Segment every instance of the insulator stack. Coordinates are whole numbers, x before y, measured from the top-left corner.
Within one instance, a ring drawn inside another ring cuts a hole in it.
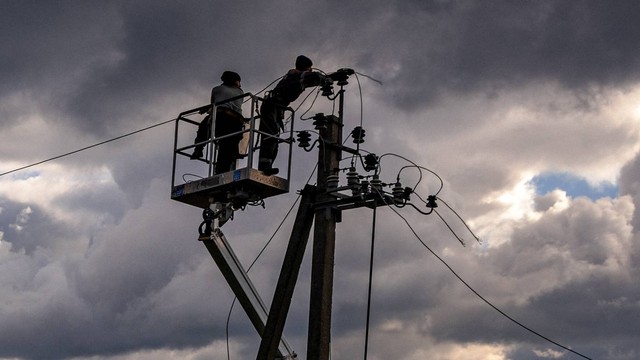
[[[365,156],[364,163],[365,163],[364,167],[365,171],[372,171],[377,169],[378,162],[378,158],[374,153],[370,153]]]
[[[333,190],[337,188],[339,183],[339,175],[335,174],[331,174],[326,177],[327,189],[329,190]]]
[[[322,130],[327,128],[327,119],[324,114],[325,113],[317,113],[313,118],[313,124],[317,130]]]
[[[402,202],[404,199],[404,189],[401,184],[400,182],[396,182],[395,186],[392,189],[392,194],[394,198],[394,200],[398,202]]]
[[[371,184],[372,190],[374,190],[380,193],[382,192],[382,182],[377,175],[374,175],[373,179],[371,180]]]
[[[359,174],[356,172],[354,167],[351,167],[347,173],[346,176],[347,182],[347,186],[351,188],[352,190],[353,195],[357,194],[359,191],[359,183],[360,181]]]
[[[358,185],[359,183],[359,175],[355,170],[355,168],[351,167],[347,173],[346,176],[347,181],[347,185],[352,187]]]
[[[429,208],[433,209],[437,207],[438,207],[436,200],[437,199],[435,195],[429,195],[427,198],[427,202],[426,206]]]
[[[311,136],[309,132],[307,131],[301,131],[297,133],[298,142],[298,146],[304,148],[309,147],[310,145]]]
[[[322,90],[322,96],[328,97],[334,94],[332,82],[328,82],[324,84],[323,84],[321,88]]]
[[[351,134],[353,138],[353,142],[356,144],[360,144],[364,142],[365,132],[365,131],[362,127],[358,126],[354,128]]]
[[[369,193],[369,181],[367,180],[362,180],[360,184],[361,185],[360,189],[361,189],[360,193],[367,194]]]
[[[403,196],[404,200],[410,201],[410,195],[413,191],[414,190],[410,187],[405,187],[404,189]]]

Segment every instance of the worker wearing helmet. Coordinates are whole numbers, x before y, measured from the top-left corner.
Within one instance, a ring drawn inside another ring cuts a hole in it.
[[[213,88],[211,94],[211,104],[215,105],[216,112],[215,133],[216,138],[231,134],[233,135],[219,140],[215,170],[218,174],[232,170],[236,160],[240,157],[238,144],[242,138],[242,132],[244,120],[242,113],[242,98],[238,96],[243,94],[240,84],[241,80],[240,75],[232,71],[224,71],[221,77],[223,83]],[[195,143],[202,142],[210,138],[211,130],[211,116],[209,114],[200,124],[196,136]],[[204,145],[197,145],[194,149],[191,159],[197,159],[203,156]],[[235,97],[239,98],[229,101],[224,101]]]
[[[263,134],[260,148],[258,169],[267,175],[272,175],[277,174],[279,170],[273,167],[273,163],[277,155],[279,142],[278,135],[284,128],[283,121],[285,108],[289,106],[289,104],[297,99],[307,87],[316,86],[320,84],[324,77],[321,73],[311,71],[313,64],[310,58],[300,54],[296,59],[294,69],[289,70],[271,92],[267,95],[260,108],[261,119],[259,129]]]

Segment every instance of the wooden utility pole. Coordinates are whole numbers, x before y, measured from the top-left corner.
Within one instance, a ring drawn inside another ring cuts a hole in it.
[[[307,356],[307,360],[328,360],[330,355],[331,317],[336,224],[339,211],[333,206],[314,206],[313,204],[331,203],[336,197],[327,192],[328,175],[337,174],[341,155],[342,117],[318,115],[316,119],[317,127],[320,133],[317,187],[307,185],[302,193],[303,199],[300,205],[296,220],[267,320],[257,358],[269,360],[274,359],[286,319],[310,230],[312,220],[315,219],[312,261],[312,267]]]
[[[333,283],[335,248],[335,233],[337,218],[340,212],[334,207],[316,207],[313,247],[308,338],[307,347],[307,360],[328,360],[330,356],[331,323]],[[318,203],[328,202],[336,198],[327,192],[327,177],[338,173],[341,154],[340,147],[342,143],[342,129],[343,125],[342,116],[343,92],[340,91],[340,117],[332,116],[326,116],[326,128],[319,127],[321,140],[319,145],[317,187],[318,185]]]

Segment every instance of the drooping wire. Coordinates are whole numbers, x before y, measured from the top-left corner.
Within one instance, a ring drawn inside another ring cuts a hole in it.
[[[310,118],[304,118],[304,114],[305,116],[313,107],[318,98],[320,93],[320,89],[316,89],[315,94],[315,96],[311,103],[311,105],[300,115],[300,119],[304,121],[312,119],[312,117]],[[297,106],[296,111],[301,107],[310,95],[314,93],[314,91],[311,91],[302,101],[298,107]]]
[[[174,121],[177,119],[173,119],[169,120],[153,125],[144,128],[122,135],[85,147],[44,160],[21,167],[2,173],[0,173],[0,177],[35,166],[64,157],[83,151],[117,140],[139,133]]]
[[[186,173],[182,175],[182,178],[185,183],[191,182],[185,178],[188,176],[191,176],[197,178],[197,179],[201,179],[205,178],[201,176],[196,174],[190,173]]]
[[[415,192],[415,189],[421,181],[422,177],[422,170],[425,170],[433,174],[440,181],[440,185],[434,196],[440,193],[443,189],[444,183],[441,177],[433,171],[427,168],[420,166],[403,156],[393,153],[385,153],[379,157],[379,160],[386,156],[390,155],[398,157],[412,164],[412,166],[403,166],[398,173],[397,179],[399,180],[402,170],[409,167],[414,167],[419,170],[420,176],[418,181],[412,190],[412,193],[420,199],[424,204],[428,203],[419,194]],[[464,246],[466,245],[463,239],[459,236],[456,233],[444,218],[434,209],[433,210],[458,241]],[[443,201],[448,208],[457,216],[476,240],[480,242],[479,238],[476,236],[459,214]],[[423,212],[416,207],[411,205],[418,211],[426,216],[432,212],[427,213]],[[382,199],[383,198],[382,194],[378,192]],[[395,202],[393,205],[398,206]],[[387,205],[391,205],[388,202]]]
[[[360,127],[364,126],[363,125],[364,112],[363,107],[363,98],[361,86],[358,75],[357,71],[355,74],[355,77],[358,85],[360,104]]]
[[[358,75],[361,75],[367,78],[376,82],[381,85],[384,85],[380,81],[373,78],[372,77],[362,73],[355,71],[354,72],[355,77],[358,85],[359,96],[360,108],[360,125],[361,129],[363,127],[364,117],[364,102],[363,98],[362,89],[359,77]],[[358,143],[356,147],[358,151],[360,148],[360,144]]]
[[[296,205],[301,197],[299,194],[271,236],[259,252],[250,265],[246,271],[247,275],[249,272],[270,244]],[[225,330],[227,353],[227,359],[230,360],[229,336],[229,332],[230,318],[234,307],[237,300],[237,296],[234,296],[233,300],[228,313],[226,323]]]
[[[110,139],[85,147],[66,153],[56,156],[34,163],[8,171],[0,173],[0,177],[16,172],[35,166],[48,162],[62,158],[80,152],[96,147],[103,145],[110,142],[142,132],[174,121],[176,120],[175,118],[153,125]],[[263,92],[271,86],[276,82],[284,77],[284,75],[274,80],[264,88],[256,93],[257,95]],[[381,84],[379,81],[372,78],[364,74],[360,74],[373,80]]]
[[[482,242],[481,240],[471,229],[460,215],[440,197],[436,198],[443,203],[448,209],[454,213],[467,229],[480,245]]]
[[[356,75],[361,75],[381,85],[383,85],[384,84],[380,81],[370,76],[359,72],[355,72]]]
[[[227,360],[230,360],[230,356],[229,335],[229,327],[231,314],[237,300],[237,296],[234,296],[230,309],[227,316],[225,330],[226,344],[227,356]]]
[[[500,314],[517,325],[531,333],[561,348],[585,359],[592,360],[592,359],[553,340],[530,328],[520,322],[507,314],[492,303],[480,294],[459,275],[450,265],[425,243],[413,228],[406,218],[403,216],[391,206],[387,204],[388,207],[405,222],[408,227],[421,244],[434,256],[464,285],[481,300]]]
[[[263,90],[258,91],[255,95],[257,95],[263,92],[270,87],[275,83],[283,78],[284,78],[285,75],[282,75],[274,80],[269,84],[262,89]],[[250,99],[246,99],[245,102],[249,100]]]
[[[431,173],[432,174],[439,180],[440,184],[440,186],[438,190],[434,195],[435,195],[439,194],[442,190],[444,186],[444,182],[442,178],[435,172],[431,170],[428,168],[414,164],[412,165],[414,166],[405,166],[401,168],[398,174],[398,178],[399,177],[402,170],[406,168],[415,167],[419,169],[420,170],[424,170]],[[421,172],[420,177],[420,178],[416,184],[413,188],[413,192],[415,190],[421,181],[422,179],[422,174]]]
[[[124,138],[156,127],[175,121],[175,118],[153,125],[128,133],[85,147],[66,153],[56,156],[34,163],[21,167],[2,173],[0,173],[0,177],[29,168],[35,166],[51,161],[59,159],[80,152],[96,147],[103,145],[110,142]],[[274,83],[282,78],[282,76],[273,81],[263,89],[256,93],[256,95],[262,93]]]
[[[432,208],[431,211],[436,213],[436,214],[441,220],[457,240],[464,246],[466,246],[466,245],[463,239],[457,235],[455,231],[453,229],[448,223],[440,214],[440,213],[435,210],[435,208]],[[422,202],[426,204],[427,202],[417,193],[413,192],[414,195],[419,198]],[[467,225],[467,228],[472,235],[477,239],[475,235]],[[418,208],[411,204],[408,204],[414,207],[419,212],[424,214],[423,212],[418,209]],[[459,217],[459,214],[458,217],[463,223],[466,227],[466,224],[463,219]],[[456,214],[457,214],[454,210],[449,207],[450,210]],[[430,214],[431,212],[427,213]],[[439,199],[441,198],[436,198]]]
[[[416,163],[405,157],[401,155],[394,153],[385,153],[378,158],[380,163],[382,158],[389,155],[398,157],[410,163],[419,170],[424,170],[429,172],[435,176],[439,180],[440,184],[439,188],[434,195],[438,195],[442,190],[444,186],[443,179],[436,173],[428,168],[417,165]],[[415,189],[422,180],[422,172],[420,171],[420,176],[418,181],[413,189],[415,192]],[[410,166],[405,166],[400,169],[398,173],[398,178],[402,170]]]
[[[464,225],[479,244],[481,241],[457,212],[443,200],[437,196],[442,190],[444,186],[444,181],[437,173],[432,170],[422,166],[417,165],[412,161],[400,155],[393,153],[388,153],[381,155],[379,159],[387,155],[391,155],[396,156],[403,159],[412,164],[412,166],[403,166],[399,171],[397,177],[399,182],[401,172],[406,168],[415,167],[420,171],[420,176],[418,180],[412,190],[412,193],[416,195],[423,203],[427,203],[419,194],[414,191],[422,180],[422,170],[428,171],[435,176],[439,180],[440,184],[439,188],[434,195],[437,199],[442,201],[450,211],[452,211]],[[466,245],[463,239],[459,237],[443,217],[434,209],[434,211],[447,227],[458,241],[464,246]]]
[[[255,94],[256,96],[260,94],[272,86],[273,84],[282,79],[287,75],[285,74],[275,79],[270,83],[262,89],[256,93]],[[290,117],[289,117],[283,121],[283,125],[286,126]],[[252,98],[250,97],[243,101],[243,104],[250,100]]]
[[[450,231],[453,235],[462,245],[466,247],[466,245],[463,239],[459,237],[451,227],[446,221],[439,213],[438,211],[434,209],[434,211],[436,214],[442,221]]]

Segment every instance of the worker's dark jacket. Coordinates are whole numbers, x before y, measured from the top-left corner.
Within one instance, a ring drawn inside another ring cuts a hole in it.
[[[279,105],[285,107],[298,98],[305,88],[320,85],[323,77],[323,75],[317,72],[305,71],[300,71],[292,68],[282,79],[271,92],[271,96],[270,99]]]

